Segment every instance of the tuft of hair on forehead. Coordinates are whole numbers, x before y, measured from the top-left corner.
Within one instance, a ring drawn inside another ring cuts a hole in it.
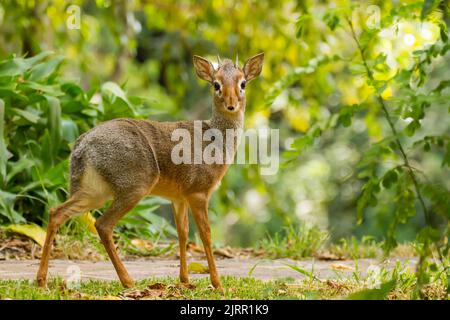
[[[233,63],[230,59],[224,59],[223,61],[222,59],[220,66],[219,64],[219,68],[220,68],[224,70],[230,70],[235,69],[235,67]]]
[[[232,78],[234,74],[237,69],[233,62],[229,59],[223,59],[221,62],[221,63],[218,68],[218,70],[221,69],[225,77],[227,77]]]

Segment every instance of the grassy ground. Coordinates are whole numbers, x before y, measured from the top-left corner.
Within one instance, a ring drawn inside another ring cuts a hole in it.
[[[383,242],[376,241],[374,238],[367,236],[358,240],[356,237],[344,238],[340,239],[337,243],[329,243],[329,233],[316,227],[307,227],[302,225],[297,227],[289,227],[278,233],[273,236],[268,236],[260,241],[259,246],[264,255],[270,258],[284,258],[299,259],[311,257],[315,257],[319,259],[334,260],[372,258],[379,258],[384,257],[383,246]],[[399,246],[390,253],[390,256],[409,258],[416,256],[416,252],[412,243],[400,244]]]
[[[416,287],[417,279],[414,273],[407,272],[399,265],[394,271],[380,270],[376,276],[370,275],[363,278],[356,271],[351,278],[334,280],[322,280],[304,270],[295,270],[307,276],[305,280],[284,279],[266,282],[252,278],[251,273],[245,278],[223,277],[222,282],[225,290],[223,295],[211,288],[209,279],[192,279],[193,286],[182,286],[174,278],[149,279],[137,282],[135,289],[125,291],[117,281],[86,281],[73,288],[62,279],[52,279],[46,289],[37,288],[33,282],[0,280],[0,299],[344,299],[348,298],[363,299],[450,299],[447,291],[448,281],[441,267],[435,270],[430,270],[431,284],[420,289]],[[241,257],[247,255],[274,259],[279,258],[300,259],[310,257],[329,260],[371,258],[383,257],[382,243],[367,237],[357,241],[355,238],[345,239],[335,244],[329,244],[327,233],[313,228],[288,228],[282,233],[262,240],[256,248],[246,250],[229,248],[225,250],[220,247],[221,254],[229,257]],[[95,233],[77,230],[69,226],[62,229],[56,240],[53,257],[86,260],[102,260],[106,258],[106,254]],[[177,247],[175,241],[167,245],[137,238],[133,238],[116,233],[116,241],[122,255],[127,259],[146,256],[176,255]],[[4,259],[27,259],[40,257],[40,248],[31,241],[23,238],[11,238],[10,234],[0,233],[0,241],[7,244],[0,249]],[[414,244],[407,244],[398,246],[390,255],[409,258],[415,255]],[[190,243],[189,251],[192,255],[203,254],[201,246]]]
[[[382,287],[368,290],[364,283],[358,283],[352,280],[337,280],[319,281],[311,279],[299,282],[288,279],[266,282],[248,277],[244,278],[223,277],[222,281],[224,288],[223,294],[213,289],[210,284],[209,279],[193,279],[189,286],[179,284],[177,280],[172,278],[148,279],[136,283],[136,288],[124,290],[118,281],[92,281],[82,282],[80,286],[70,289],[63,279],[53,279],[49,281],[48,288],[37,288],[34,282],[24,281],[0,281],[0,299],[104,299],[108,300],[127,299],[344,299],[348,298],[363,299],[371,298],[380,299],[410,299],[414,292],[414,286],[406,287],[399,285],[384,291]],[[424,289],[425,299],[446,299],[446,293],[443,286],[433,285]]]

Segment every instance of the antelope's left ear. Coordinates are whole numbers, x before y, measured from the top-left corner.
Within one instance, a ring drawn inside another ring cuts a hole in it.
[[[198,77],[208,82],[212,83],[214,78],[214,68],[211,62],[208,60],[202,57],[195,55],[193,57],[193,63]]]
[[[248,59],[245,63],[243,69],[244,74],[247,82],[248,82],[255,78],[259,76],[262,70],[263,63],[264,57],[264,53],[260,53]]]

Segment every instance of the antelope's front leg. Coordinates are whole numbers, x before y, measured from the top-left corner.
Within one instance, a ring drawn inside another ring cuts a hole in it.
[[[188,274],[188,269],[186,255],[187,242],[188,238],[189,228],[188,209],[188,205],[185,201],[181,200],[179,201],[174,201],[173,204],[174,210],[174,214],[177,230],[179,241],[180,268],[180,281],[183,283],[189,283]]]
[[[210,227],[208,219],[208,196],[204,194],[193,194],[188,199],[192,212],[194,218],[203,244],[208,263],[211,281],[212,285],[219,290],[223,291],[218,273],[217,272],[216,266],[212,249],[211,240],[211,236]]]

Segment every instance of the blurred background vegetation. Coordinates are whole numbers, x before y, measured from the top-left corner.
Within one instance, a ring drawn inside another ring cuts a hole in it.
[[[381,54],[385,58],[375,70],[379,78],[385,80],[411,68],[415,60],[414,52],[428,48],[443,39],[450,20],[447,1],[303,1],[299,0],[263,1],[146,1],[142,0],[52,1],[13,0],[0,2],[0,96],[4,101],[3,147],[4,170],[0,170],[0,224],[32,222],[45,226],[49,208],[64,200],[68,186],[67,159],[76,136],[100,122],[122,116],[148,118],[159,120],[207,119],[211,106],[210,87],[198,80],[192,67],[192,57],[195,53],[215,60],[216,55],[232,58],[238,53],[241,61],[259,52],[266,52],[262,77],[250,84],[247,94],[246,128],[279,128],[282,151],[289,151],[293,142],[300,146],[315,127],[339,114],[341,123],[322,133],[281,167],[276,176],[261,176],[257,165],[232,165],[210,205],[210,218],[216,245],[250,246],[290,225],[309,224],[328,231],[333,241],[346,237],[372,236],[382,241],[394,217],[395,197],[380,196],[376,205],[366,209],[363,222],[357,225],[357,204],[365,179],[359,177],[357,168],[372,144],[382,140],[390,128],[375,100],[376,94],[362,74],[357,48],[348,27],[338,28],[346,11],[352,17],[356,26],[374,22],[376,31],[364,43],[373,60]],[[120,229],[152,237],[175,238],[171,206],[163,201],[151,199],[145,201],[121,222]],[[407,149],[412,165],[426,174],[428,180],[448,191],[450,184],[449,166],[442,165],[450,152],[448,148],[433,148],[430,153],[422,148]],[[417,139],[434,135],[448,138],[450,131],[448,99],[432,102],[418,128],[412,132]],[[447,80],[447,89],[441,88],[441,96],[450,95],[450,53],[436,56],[426,69],[426,86],[433,89]],[[398,241],[411,241],[425,224],[424,215],[409,216],[407,223],[398,226]],[[402,94],[393,81],[380,92],[385,101],[393,101]],[[80,29],[70,29],[67,24],[74,16],[72,4],[80,7]],[[429,201],[425,199],[434,224],[442,223]],[[401,132],[412,121],[407,117],[399,118],[396,124]],[[350,106],[356,106],[351,120],[345,118]],[[416,140],[403,140],[409,148]],[[19,59],[38,55],[38,60]],[[383,167],[396,160],[388,158]],[[363,112],[357,112],[357,106],[364,106]]]

